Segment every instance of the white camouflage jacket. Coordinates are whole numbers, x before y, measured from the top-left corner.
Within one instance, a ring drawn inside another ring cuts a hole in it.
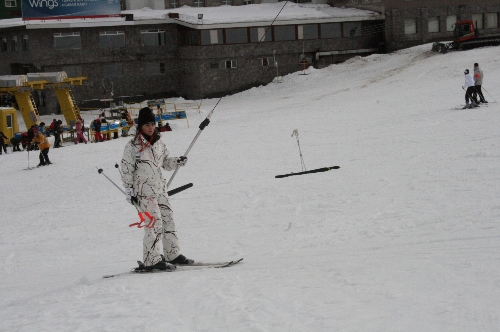
[[[166,183],[160,167],[163,167],[166,171],[171,171],[175,169],[177,165],[177,157],[170,157],[165,144],[161,139],[151,145],[140,135],[137,139],[133,139],[126,144],[121,162],[122,181],[125,188],[132,188],[133,186],[136,195],[145,197],[156,196],[160,194],[166,194],[167,190]]]

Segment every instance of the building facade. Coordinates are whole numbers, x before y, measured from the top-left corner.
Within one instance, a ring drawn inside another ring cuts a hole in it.
[[[41,25],[32,24],[0,28],[0,75],[21,75],[31,72],[48,72],[65,71],[69,77],[87,76],[84,85],[73,90],[75,98],[82,107],[104,106],[107,99],[126,102],[163,97],[180,96],[190,99],[222,96],[271,82],[275,77],[298,71],[303,67],[303,60],[319,68],[358,55],[370,54],[378,51],[383,37],[380,29],[384,17],[375,15],[368,17],[333,19],[288,20],[272,26],[264,26],[257,23],[237,23],[219,24],[215,26],[187,23],[172,19],[134,21],[132,17],[112,24],[73,24],[55,22]],[[51,91],[34,91],[35,100],[41,114],[57,112],[57,103]]]
[[[426,0],[332,0],[331,3],[336,6],[344,6],[379,11],[385,15],[385,44],[387,52],[436,41],[453,40],[453,29],[456,21],[469,19],[473,21],[478,29],[480,35],[500,34],[500,1],[492,0],[444,0],[440,1]]]
[[[21,5],[20,0],[0,0],[0,19],[7,19],[21,17]]]

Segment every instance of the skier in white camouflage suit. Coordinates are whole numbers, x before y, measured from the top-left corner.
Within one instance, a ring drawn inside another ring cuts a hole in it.
[[[137,132],[133,139],[126,144],[121,162],[122,180],[127,195],[127,199],[130,203],[137,202],[141,210],[150,214],[157,220],[153,228],[144,227],[145,232],[143,243],[143,259],[146,269],[158,269],[162,270],[175,268],[171,264],[192,264],[194,261],[180,254],[173,216],[173,212],[168,197],[166,183],[161,171],[161,167],[168,171],[172,171],[178,166],[184,166],[187,161],[187,157],[169,157],[169,153],[156,128],[155,116],[152,110],[147,107],[140,110],[138,119]],[[166,260],[165,262],[161,256],[162,252]]]

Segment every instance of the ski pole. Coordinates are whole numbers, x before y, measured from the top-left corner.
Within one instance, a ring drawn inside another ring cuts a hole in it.
[[[184,154],[183,157],[187,157],[188,154],[203,130],[204,130],[206,126],[208,126],[210,122],[210,118],[221,99],[217,102],[217,103],[207,116],[202,122],[199,126],[199,129],[193,140]],[[167,188],[169,187],[180,167],[181,166],[177,165],[174,171],[167,184]]]
[[[167,191],[167,195],[170,196],[172,196],[187,189],[192,187],[193,185],[193,183],[189,183],[180,187]],[[119,171],[121,175],[122,173],[120,167],[116,162],[115,164],[115,169],[116,167]]]
[[[121,176],[122,176],[122,173],[119,165],[117,164],[119,163],[115,163],[115,168],[117,168],[118,169]]]
[[[486,91],[488,93],[495,103],[497,102],[491,94],[483,87],[481,88]]]
[[[307,171],[305,163],[301,150],[300,146],[299,137],[298,129],[295,129],[292,134],[291,137],[296,136],[297,141],[299,150],[300,157],[301,161],[302,171]]]
[[[135,223],[130,224],[129,227],[137,226],[138,228],[142,228],[144,227],[149,228],[153,228],[154,227],[156,223],[156,219],[152,216],[147,211],[143,211],[136,202],[132,201],[132,203],[135,207],[138,213],[138,214],[140,221]],[[125,191],[121,188],[104,173],[102,169],[98,169],[98,173],[103,175],[118,189],[125,195],[126,195]],[[141,224],[146,221],[145,220],[144,213],[149,220],[149,221],[145,226],[141,226]]]
[[[462,86],[462,88],[466,93],[467,97],[468,95],[470,99],[477,105],[478,105],[477,101],[468,93],[466,89]]]

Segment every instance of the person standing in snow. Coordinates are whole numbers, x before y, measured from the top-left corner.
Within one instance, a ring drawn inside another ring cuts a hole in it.
[[[49,159],[48,156],[49,149],[50,147],[50,143],[46,137],[37,130],[39,129],[35,129],[34,131],[34,135],[33,142],[37,143],[39,147],[40,151],[40,155],[39,156],[40,162],[37,166],[43,166],[52,164]]]
[[[468,108],[477,107],[477,101],[474,96],[475,91],[475,87],[474,80],[468,69],[467,68],[464,72],[465,76],[465,83],[463,87],[464,90],[466,90],[465,97],[466,103],[466,107],[465,105],[464,109]],[[469,100],[471,100],[471,103],[469,103]]]
[[[137,131],[133,139],[126,144],[121,162],[122,178],[128,202],[137,204],[142,211],[148,212],[157,220],[152,228],[144,227],[145,232],[143,242],[143,259],[146,270],[161,269],[159,270],[173,269],[172,264],[191,264],[195,262],[181,254],[175,229],[173,211],[168,198],[166,182],[162,174],[161,167],[170,172],[178,166],[184,166],[187,161],[187,157],[170,157],[164,142],[160,139],[160,135],[156,127],[155,116],[153,112],[148,106],[139,111]],[[161,256],[162,252],[165,259]]]
[[[36,144],[32,144],[33,140],[35,136],[34,132],[37,130],[37,125],[35,124],[33,124],[27,132],[28,147],[28,151],[34,150],[38,150],[38,146]]]
[[[75,125],[75,135],[76,133],[75,144],[77,144],[80,140],[80,139],[86,144],[87,144],[87,140],[85,138],[83,134],[83,128],[82,121],[79,119],[77,119],[77,121]]]
[[[55,138],[54,144],[54,148],[57,148],[62,147],[61,140],[62,126],[62,122],[61,120],[57,120],[54,124],[54,128],[53,130]]]
[[[101,134],[101,124],[100,119],[98,116],[93,122],[94,129],[95,133],[94,134],[96,144],[98,142],[103,142],[104,140]]]
[[[0,156],[2,153],[2,149],[7,155],[7,151],[4,139],[8,139],[8,138],[1,130],[0,132]]]
[[[483,73],[481,69],[479,67],[478,63],[474,63],[474,76],[475,86],[476,92],[480,99],[481,104],[482,103],[488,103],[485,99],[483,94],[482,93],[482,87],[481,89],[483,78]],[[476,99],[477,101],[477,96]]]

